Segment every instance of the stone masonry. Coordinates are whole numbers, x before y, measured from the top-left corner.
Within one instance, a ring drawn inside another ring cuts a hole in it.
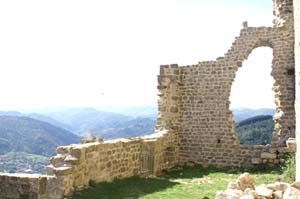
[[[47,171],[48,175],[22,174],[14,174],[0,173],[0,199],[60,199],[81,188],[85,187],[94,182],[109,182],[116,178],[124,178],[137,175],[144,176],[159,175],[164,170],[174,167],[177,163],[178,151],[176,133],[166,130],[162,130],[149,136],[141,138],[123,139],[112,140],[103,142],[102,140],[84,140],[83,144],[75,144],[67,146],[62,146],[57,148],[57,155],[51,158],[51,165],[48,166]]]
[[[274,183],[270,184],[265,184],[256,186],[255,179],[248,173],[244,173],[234,182],[230,182],[228,186],[226,191],[218,191],[216,195],[215,199],[300,199],[300,182],[295,182],[292,184],[290,184],[278,181]]]
[[[237,138],[237,134],[234,129],[234,123],[232,113],[229,109],[231,88],[237,72],[243,62],[255,48],[265,46],[273,49],[272,75],[275,80],[273,90],[275,94],[276,114],[274,118],[275,122],[275,127],[272,144],[273,152],[280,153],[275,147],[284,147],[288,138],[295,137],[295,111],[294,107],[295,97],[294,44],[293,0],[274,0],[274,16],[273,27],[249,27],[246,21],[243,23],[243,27],[230,48],[223,57],[220,57],[213,61],[200,62],[196,64],[187,66],[169,65],[165,65],[161,66],[160,74],[158,78],[159,84],[158,88],[160,97],[159,102],[159,109],[158,128],[169,128],[178,132],[179,142],[179,159],[180,163],[192,162],[197,164],[223,166],[246,166],[250,164],[253,157],[260,157],[259,147],[244,146],[240,144]]]
[[[0,198],[11,199],[59,199],[71,194],[75,191],[95,182],[109,182],[116,178],[127,178],[135,175],[146,176],[159,175],[163,170],[167,170],[177,165],[188,164],[195,164],[240,167],[248,167],[254,164],[267,163],[272,165],[279,164],[284,153],[297,151],[297,180],[300,181],[300,148],[295,146],[295,129],[298,146],[300,145],[300,40],[300,0],[273,0],[274,14],[273,27],[249,27],[245,21],[239,35],[235,39],[231,48],[222,56],[213,61],[200,62],[190,66],[166,65],[161,66],[158,78],[159,99],[158,103],[159,115],[157,119],[156,133],[142,138],[121,139],[106,141],[99,139],[86,139],[80,144],[58,147],[56,156],[51,158],[51,164],[47,169],[47,175],[33,175],[0,173]],[[240,66],[254,49],[263,46],[273,48],[272,76],[275,80],[273,90],[275,95],[276,113],[274,117],[275,125],[273,136],[272,145],[260,146],[240,145],[235,131],[232,112],[229,110],[231,87]]]
[[[295,105],[296,113],[296,130],[297,146],[299,146],[300,146],[300,2],[299,0],[294,0],[294,12],[295,18],[294,16],[295,22],[294,20],[295,28],[295,61],[296,89],[296,101]],[[297,150],[296,156],[297,164],[297,169],[296,180],[300,182],[300,147],[298,147]]]
[[[124,178],[139,175],[146,175],[159,174],[163,169],[167,169],[175,166],[176,160],[176,152],[173,146],[176,144],[173,134],[166,131],[163,131],[148,137],[132,139],[120,139],[102,142],[95,142],[83,144],[79,144],[62,147],[57,148],[57,155],[53,157],[47,173],[59,177],[62,181],[64,189],[64,195],[67,195],[77,189],[83,187],[88,186],[90,182],[109,182],[116,178]]]

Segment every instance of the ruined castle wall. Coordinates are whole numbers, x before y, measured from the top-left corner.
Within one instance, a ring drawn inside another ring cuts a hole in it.
[[[34,174],[10,174],[0,173],[0,198],[11,199],[61,199],[62,193],[63,191],[60,182],[56,177],[50,176]]]
[[[246,22],[240,33],[240,36],[236,38],[228,52],[223,56],[214,61],[200,62],[194,65],[177,67],[177,65],[161,66],[161,70],[159,78],[159,84],[160,94],[159,107],[160,117],[158,121],[158,127],[166,126],[165,128],[177,129],[179,142],[179,160],[181,163],[192,162],[205,165],[228,166],[245,166],[251,164],[251,158],[260,158],[262,153],[266,151],[274,153],[275,149],[266,149],[263,147],[253,147],[240,145],[234,127],[232,113],[229,109],[230,102],[229,98],[231,91],[231,87],[240,66],[241,68],[243,62],[255,48],[266,46],[273,49],[272,75],[275,80],[273,88],[275,94],[276,114],[274,118],[275,122],[275,127],[273,139],[273,147],[284,147],[287,139],[295,136],[295,121],[294,98],[295,94],[294,79],[294,45],[292,1],[275,0],[274,3],[274,27],[248,27]]]
[[[161,136],[155,140],[155,149],[154,158],[155,162],[154,163],[154,169],[153,174],[157,175],[161,174],[162,171],[167,170],[174,167],[178,164],[178,151],[179,153],[178,140],[177,133],[173,131],[167,133],[163,136]],[[144,140],[145,144],[146,140]]]
[[[100,182],[111,181],[115,178],[123,178],[138,175],[139,167],[139,158],[141,142],[138,140],[118,140],[102,143],[96,142],[92,143],[71,145],[64,147],[59,147],[57,150],[57,155],[51,159],[51,165],[48,169],[49,174],[53,174],[63,178],[64,195],[66,195],[78,188],[88,186],[90,182]]]
[[[295,27],[295,62],[296,86],[296,101],[295,105],[296,113],[296,128],[297,148],[297,152],[296,157],[297,164],[296,169],[297,167],[296,176],[296,181],[300,181],[300,1],[298,0],[294,0],[294,15],[295,23],[294,21]]]
[[[68,195],[79,188],[87,186],[92,182],[109,182],[117,178],[125,178],[137,175],[147,176],[159,174],[163,170],[173,167],[176,163],[176,135],[172,132],[162,131],[144,138],[124,139],[120,139],[102,142],[95,142],[84,144],[78,144],[57,148],[57,155],[51,159],[51,164],[48,168],[48,174],[53,175],[61,179],[64,189],[64,195]]]
[[[159,93],[158,94],[159,98],[158,103],[158,110],[159,114],[157,120],[157,124],[156,129],[163,129],[167,128],[177,131],[179,124],[179,106],[178,108],[180,95],[179,86],[179,70],[177,64],[172,64],[174,65],[169,65],[161,66],[160,70],[160,74],[158,77],[158,89]]]
[[[64,196],[70,194],[76,190],[87,186],[91,183],[98,182],[109,182],[117,178],[125,178],[137,175],[144,176],[159,175],[163,170],[172,168],[177,164],[178,158],[178,141],[175,131],[162,130],[150,135],[142,138],[122,139],[113,140],[102,142],[94,142],[83,144],[75,144],[67,146],[57,147],[57,155],[51,158],[51,164],[47,168],[48,175],[12,174],[0,173],[0,198],[21,199],[60,199]]]

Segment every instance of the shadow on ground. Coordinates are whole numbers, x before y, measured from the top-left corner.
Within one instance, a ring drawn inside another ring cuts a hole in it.
[[[229,168],[219,168],[211,167],[205,168],[201,166],[177,168],[175,168],[163,174],[162,176],[154,178],[145,178],[135,177],[119,180],[115,180],[109,183],[104,183],[92,184],[92,186],[80,192],[75,193],[72,199],[187,199],[185,198],[194,199],[213,199],[217,191],[226,189],[228,182],[235,179],[246,170],[241,170]],[[258,180],[265,182],[274,180],[278,172],[266,167],[267,168],[259,168],[249,171],[251,174],[256,175]]]
[[[170,188],[179,183],[169,181],[168,179],[156,178],[149,178],[131,177],[131,178],[120,180],[115,180],[110,183],[100,183],[88,188],[88,189],[82,191],[75,194],[73,198],[78,199],[135,199],[145,195],[163,190]]]

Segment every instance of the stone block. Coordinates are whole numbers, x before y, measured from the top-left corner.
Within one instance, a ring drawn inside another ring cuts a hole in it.
[[[284,199],[299,199],[300,197],[300,190],[296,188],[289,186],[284,193],[283,198]]]
[[[254,189],[255,187],[255,181],[253,177],[248,173],[245,173],[240,176],[239,177],[236,182],[237,186],[237,190],[238,189],[243,191],[248,188]]]
[[[293,152],[294,154],[296,151],[296,139],[294,138],[290,138],[286,141],[287,147],[289,152]]]
[[[72,167],[68,166],[64,166],[56,168],[53,169],[53,173],[58,176],[64,176],[72,173],[73,169]]]
[[[277,155],[275,154],[270,153],[266,152],[262,152],[264,153],[261,153],[261,158],[264,159],[276,159],[277,157]]]
[[[252,164],[261,164],[262,162],[261,158],[252,158],[251,160]]]
[[[258,195],[258,196],[263,197],[270,199],[271,199],[273,195],[273,191],[269,189],[264,185],[259,185],[261,186],[257,186],[255,189]]]

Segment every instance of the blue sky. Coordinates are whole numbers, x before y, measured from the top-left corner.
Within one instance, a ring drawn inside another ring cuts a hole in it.
[[[238,34],[243,21],[248,20],[250,26],[271,26],[272,18],[272,1],[254,0],[250,1],[226,0],[205,1],[201,0],[141,0],[79,1],[73,0],[31,1],[10,0],[12,1],[0,1],[0,70],[0,109],[22,109],[64,106],[90,106],[94,107],[109,106],[126,106],[155,104],[157,99],[157,76],[159,72],[159,65],[175,63],[182,65],[193,64],[199,61],[212,60],[224,54]],[[241,83],[237,83],[233,106],[269,107],[273,105],[271,92],[267,97],[261,98],[262,94],[271,90],[270,86],[264,90],[252,93],[251,97],[256,100],[249,102],[242,98],[244,88]],[[265,65],[259,70],[268,75],[270,66],[266,66],[265,62],[270,63],[267,59],[268,50],[255,54],[251,59],[255,65]],[[250,71],[243,74],[241,79],[246,82],[250,82],[255,72]],[[272,85],[271,80],[263,79],[264,85]]]

